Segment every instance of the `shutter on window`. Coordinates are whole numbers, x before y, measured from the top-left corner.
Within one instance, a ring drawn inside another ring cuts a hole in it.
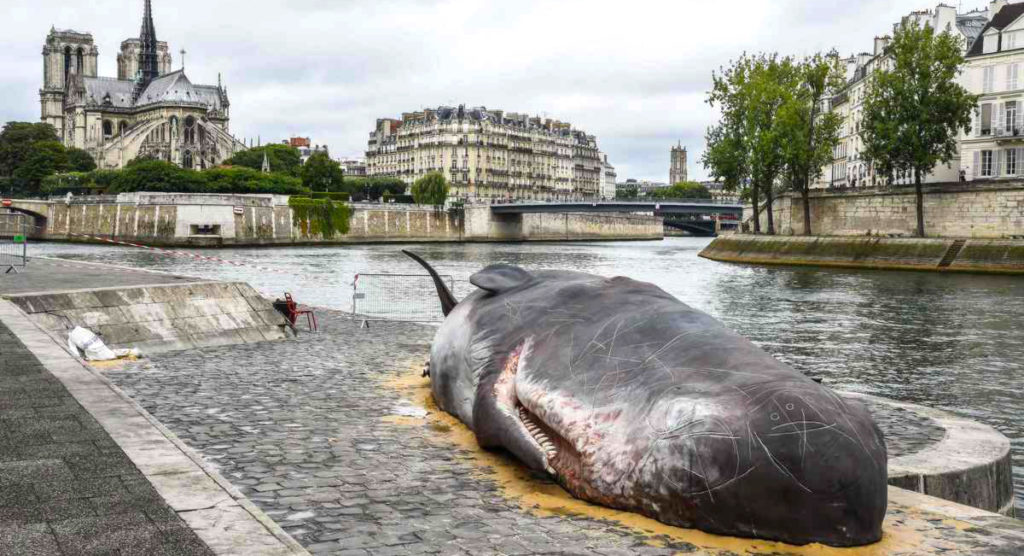
[[[1012,89],[1012,71],[1015,64],[1009,64],[1006,66],[1005,77],[1005,89],[1008,90]]]
[[[995,130],[992,135],[1002,135],[1005,128],[1006,103],[998,103],[998,113],[996,121],[993,126]]]
[[[972,179],[981,175],[980,156],[980,151],[974,151],[973,156],[973,165],[971,169],[971,173]]]
[[[992,176],[997,177],[1001,176],[1001,166],[1000,155],[1001,151],[997,149],[992,151]]]

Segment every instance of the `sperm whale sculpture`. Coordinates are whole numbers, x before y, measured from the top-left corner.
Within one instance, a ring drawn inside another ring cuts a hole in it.
[[[490,265],[469,279],[479,289],[459,303],[428,263],[413,253],[405,252],[431,273],[446,317],[432,344],[429,366],[432,393],[438,406],[472,428],[481,447],[506,450],[531,469],[549,474],[575,497],[609,507],[640,513],[665,523],[718,534],[769,539],[800,545],[816,542],[834,546],[857,546],[879,541],[887,502],[886,449],[882,434],[863,405],[841,397],[779,361],[711,317],[688,306],[652,284],[567,271],[528,271],[511,265]]]

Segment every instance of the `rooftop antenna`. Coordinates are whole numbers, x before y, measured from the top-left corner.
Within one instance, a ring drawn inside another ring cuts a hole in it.
[[[187,52],[183,47],[180,51],[181,57],[181,68],[183,72],[185,69],[185,60]]]

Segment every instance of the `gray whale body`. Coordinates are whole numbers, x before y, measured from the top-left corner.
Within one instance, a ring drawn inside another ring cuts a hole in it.
[[[435,278],[447,316],[432,343],[430,362],[431,389],[437,405],[472,428],[481,447],[506,450],[532,469],[548,473],[577,498],[615,508],[641,513],[665,523],[718,534],[769,539],[795,544],[818,542],[834,546],[858,546],[879,541],[887,503],[887,457],[883,436],[863,405],[843,398],[785,365],[711,317],[680,302],[656,286],[624,278],[609,278],[569,271],[528,271],[508,265],[492,265],[470,278],[479,289],[458,303]],[[433,274],[437,273],[412,253]]]

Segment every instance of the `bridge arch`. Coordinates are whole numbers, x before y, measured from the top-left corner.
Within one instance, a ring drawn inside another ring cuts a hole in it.
[[[44,236],[47,230],[48,218],[46,215],[31,209],[19,206],[16,201],[9,206],[3,207],[7,211],[26,215],[32,218],[29,224],[30,228],[27,235],[31,238],[39,238]]]

